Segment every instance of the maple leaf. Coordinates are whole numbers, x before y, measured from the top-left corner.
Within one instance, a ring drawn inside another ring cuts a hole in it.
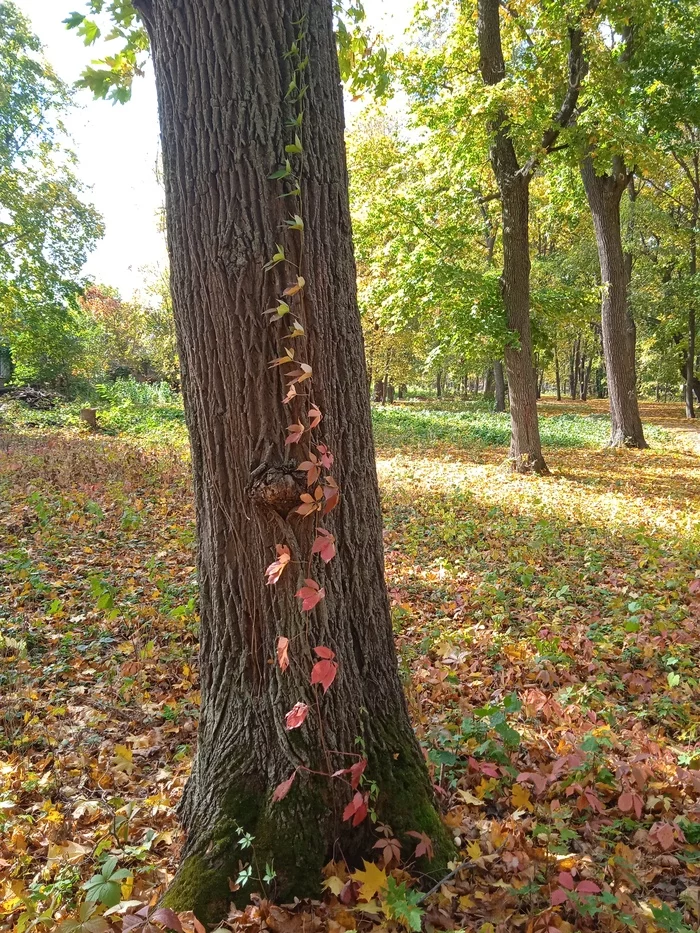
[[[297,702],[293,708],[285,715],[285,725],[288,730],[298,728],[303,724],[307,717],[310,708],[304,702]]]
[[[267,585],[271,585],[277,583],[291,559],[291,554],[289,548],[285,545],[276,545],[277,559],[270,564],[266,569],[267,581]]]
[[[289,659],[288,655],[289,643],[289,639],[283,636],[279,636],[277,644],[277,660],[280,668],[283,672],[287,670],[289,666]]]
[[[306,578],[304,582],[305,585],[298,590],[295,595],[302,600],[302,610],[307,612],[312,610],[325,596],[325,589],[320,587],[318,583],[310,578]]]
[[[433,859],[434,853],[432,841],[426,833],[415,831],[408,831],[407,835],[419,840],[414,851],[414,855],[417,859],[425,855],[429,861]]]
[[[337,662],[325,659],[317,662],[313,665],[311,673],[311,684],[320,684],[323,688],[325,694],[336,677],[338,666]]]
[[[272,797],[272,802],[278,802],[285,798],[289,792],[291,788],[297,773],[295,770],[287,780],[282,782],[276,787]]]
[[[336,554],[335,537],[327,530],[319,527],[317,530],[317,536],[312,546],[311,554],[318,553],[321,557],[325,564],[331,561]]]
[[[363,860],[364,870],[358,870],[351,874],[351,879],[360,884],[360,894],[361,898],[368,902],[372,900],[376,894],[386,890],[388,882],[386,871],[375,864]]]
[[[534,806],[531,801],[529,790],[521,784],[516,783],[511,790],[511,801],[513,806],[517,809],[525,809],[531,812],[534,812]]]

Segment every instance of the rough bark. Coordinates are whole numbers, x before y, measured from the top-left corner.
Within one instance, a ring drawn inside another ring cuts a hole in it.
[[[255,863],[273,862],[278,876],[269,893],[280,898],[318,894],[321,865],[335,853],[355,862],[368,852],[368,825],[353,829],[341,814],[351,795],[348,785],[306,771],[332,771],[354,763],[360,737],[369,761],[367,772],[378,785],[377,814],[402,837],[408,830],[425,830],[435,841],[437,871],[450,853],[450,841],[434,809],[429,779],[409,719],[398,675],[383,573],[381,522],[361,328],[356,298],[344,151],[342,101],[329,0],[178,0],[135,0],[149,31],[155,67],[161,125],[172,289],[192,457],[197,520],[201,626],[200,664],[202,701],[197,756],[180,811],[187,835],[181,866],[165,901],[173,907],[194,910],[202,920],[218,920],[231,898],[229,881],[252,853],[239,847],[241,831],[253,834]],[[334,474],[342,490],[341,505],[322,522],[337,538],[338,555],[326,568],[314,566],[314,577],[325,587],[326,597],[312,613],[302,615],[294,593],[307,571],[289,568],[279,584],[267,587],[263,571],[275,556],[275,544],[287,544],[295,560],[308,553],[314,521],[288,516],[288,508],[302,488],[297,463],[308,456],[308,443],[284,446],[285,426],[305,414],[301,399],[284,406],[283,374],[267,365],[278,354],[285,323],[269,324],[263,313],[289,283],[284,264],[263,272],[291,212],[300,207],[305,220],[303,267],[307,334],[303,358],[313,367],[312,396],[323,412],[323,439],[335,456]],[[269,180],[290,140],[285,95],[290,79],[288,52],[303,15],[309,57],[305,111],[303,201],[281,197],[279,184]],[[325,696],[308,682],[315,644],[329,646],[340,661],[337,678]],[[283,716],[300,700],[312,709],[303,727],[286,732]],[[274,661],[278,636],[290,638],[291,667],[284,673]],[[289,796],[273,805],[272,790],[297,771]]]
[[[504,412],[506,407],[506,388],[503,364],[499,359],[493,363],[495,388],[494,409],[497,412]]]
[[[505,351],[511,414],[511,438],[510,457],[515,471],[546,473],[547,467],[542,454],[537,412],[536,377],[533,360],[530,313],[529,192],[530,174],[521,170],[510,134],[506,113],[500,111],[489,127],[492,136],[490,159],[501,197],[502,216],[503,267],[501,286],[508,326],[518,337],[518,346],[508,346]],[[481,75],[485,85],[494,86],[504,80],[506,73],[501,43],[498,0],[478,0],[478,33]]]
[[[621,235],[620,204],[622,195],[629,181],[629,175],[620,164],[611,174],[597,174],[590,155],[581,163],[581,174],[593,220],[601,272],[602,294],[602,308],[601,312],[603,347],[606,366],[611,415],[611,431],[610,446],[646,448],[638,404],[634,360],[631,350],[634,340],[627,300],[628,280]]]
[[[694,399],[695,369],[696,345],[696,312],[694,303],[691,299],[691,304],[688,311],[688,345],[685,366],[685,411],[687,419],[695,419]],[[689,273],[692,280],[697,274],[697,228],[700,211],[700,192],[697,186],[695,190],[690,246],[690,252]],[[695,166],[695,175],[698,176],[698,161],[696,157]]]

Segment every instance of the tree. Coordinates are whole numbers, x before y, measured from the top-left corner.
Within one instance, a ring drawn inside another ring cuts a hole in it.
[[[82,187],[73,171],[74,158],[61,142],[60,116],[69,103],[69,95],[41,54],[41,45],[13,3],[2,2],[0,12],[0,343],[9,347],[15,370],[15,377],[21,380],[51,380],[68,374],[81,349],[79,325],[76,317],[77,298],[83,286],[79,277],[87,255],[102,232],[101,220],[93,208],[81,202]]]
[[[405,840],[407,831],[425,831],[435,842],[435,866],[443,866],[452,846],[434,808],[426,768],[410,724],[398,674],[383,573],[381,522],[349,218],[341,93],[330,0],[248,3],[231,0],[136,0],[151,42],[159,98],[172,292],[192,453],[199,548],[202,701],[197,758],[180,811],[188,835],[181,866],[165,902],[212,919],[224,913],[249,833],[254,837],[255,862],[275,868],[277,897],[312,895],[319,889],[321,867],[336,850],[353,862],[371,846],[369,821],[362,822],[372,786],[378,788],[372,809]],[[298,515],[300,496],[334,506],[340,486],[339,506],[323,518],[323,529],[335,538],[337,553],[330,565],[307,559],[321,511]],[[296,362],[305,380],[269,362],[294,340]],[[335,456],[333,475],[310,483],[311,454],[328,458]],[[300,728],[285,729],[285,712],[308,706],[308,718]],[[309,445],[316,410],[322,416],[323,448]],[[266,586],[263,568],[274,578],[280,562],[290,565],[277,584]],[[290,317],[298,322],[305,337],[281,336]],[[352,790],[341,777],[324,776],[354,766]],[[357,786],[364,761],[372,782]],[[327,693],[308,681],[311,670],[325,684]]]

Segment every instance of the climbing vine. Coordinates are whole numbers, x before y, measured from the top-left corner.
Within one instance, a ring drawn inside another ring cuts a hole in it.
[[[282,263],[286,284],[274,307],[263,311],[269,323],[287,326],[289,330],[279,336],[280,354],[268,364],[272,370],[279,368],[283,371],[286,393],[282,401],[293,414],[286,428],[285,447],[303,449],[303,457],[296,470],[305,476],[305,488],[287,520],[293,515],[313,523],[312,543],[303,560],[294,561],[288,544],[276,544],[276,556],[265,571],[268,585],[276,585],[290,565],[297,564],[304,570],[303,585],[295,592],[301,613],[311,613],[325,597],[325,589],[315,578],[318,564],[328,565],[336,556],[336,537],[320,523],[339,504],[340,488],[331,472],[335,457],[324,441],[322,426],[323,414],[313,395],[313,371],[305,353],[310,310],[306,297],[307,283],[304,272],[306,230],[302,194],[305,164],[304,135],[305,104],[308,88],[306,77],[309,61],[306,49],[306,20],[305,15],[293,23],[297,33],[285,57],[291,64],[292,74],[284,99],[290,113],[287,123],[288,137],[280,167],[270,175],[270,179],[279,182],[284,189],[280,197],[291,201],[295,206],[284,221],[282,243],[276,244],[276,252],[264,267],[267,272]],[[355,793],[342,817],[358,826],[368,815],[370,794],[359,789],[368,759],[354,752],[333,752],[358,759],[352,766],[333,771],[324,740],[320,690],[325,694],[334,682],[339,665],[335,652],[327,646],[317,645],[312,648],[316,658],[309,673],[309,684],[315,688],[319,735],[326,757],[327,771],[317,771],[301,765],[275,789],[272,802],[282,800],[290,790],[299,770],[331,778],[344,778]],[[300,701],[284,717],[287,730],[302,727],[309,713],[309,705]],[[277,663],[283,673],[289,668],[290,640],[285,636],[278,636]]]

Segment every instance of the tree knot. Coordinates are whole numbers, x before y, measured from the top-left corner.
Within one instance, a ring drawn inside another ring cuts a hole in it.
[[[249,497],[257,504],[273,510],[286,517],[290,510],[299,503],[300,493],[304,491],[306,478],[304,473],[298,470],[295,464],[287,464],[280,466],[271,466],[264,463],[252,472],[248,492]]]

